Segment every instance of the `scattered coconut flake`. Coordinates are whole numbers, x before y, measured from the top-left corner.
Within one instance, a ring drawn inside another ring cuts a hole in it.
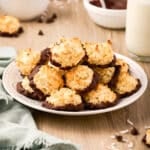
[[[110,138],[115,139],[115,135],[111,135]]]
[[[131,120],[127,119],[127,123],[132,126],[134,126],[134,124]]]
[[[116,147],[117,146],[116,143],[113,142],[111,145],[111,147]]]
[[[127,144],[128,148],[132,149],[134,146],[133,142],[128,142],[128,146]]]
[[[114,143],[110,143],[112,144],[106,148],[109,150],[120,150],[117,148],[117,144],[113,142]]]
[[[129,133],[129,129],[125,129],[127,130],[123,130],[119,131],[120,134],[124,134]]]
[[[128,143],[130,141],[128,139],[124,138],[122,140],[123,142]]]

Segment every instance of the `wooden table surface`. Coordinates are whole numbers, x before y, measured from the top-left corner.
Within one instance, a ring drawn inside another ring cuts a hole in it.
[[[141,140],[144,134],[145,129],[144,128],[145,125],[150,125],[150,92],[147,90],[143,96],[139,100],[133,104],[127,107],[117,111],[93,116],[73,117],[54,115],[42,112],[33,111],[33,115],[37,124],[39,129],[57,137],[64,139],[70,139],[71,141],[80,145],[82,150],[105,150],[111,143],[115,142],[118,146],[119,150],[127,150],[127,144],[118,143],[110,138],[110,136],[122,130],[129,128],[129,127],[126,123],[127,118],[133,121],[140,132],[140,135],[135,137],[130,134],[125,135],[127,139],[131,140],[134,144],[134,150],[146,150],[147,148],[142,144]],[[75,1],[71,3],[73,4],[65,5],[65,9],[57,8],[54,6],[50,6],[50,13],[55,12],[57,13],[58,17],[54,23],[48,24],[42,24],[35,22],[30,22],[22,23],[25,31],[20,37],[16,38],[0,38],[0,46],[13,46],[19,50],[28,48],[32,48],[36,50],[41,50],[48,46],[52,42],[63,36],[68,37],[78,37],[84,40],[95,41],[100,42],[105,41],[108,39],[112,40],[113,44],[113,47],[115,51],[128,56],[127,49],[125,43],[125,34],[124,30],[113,30],[105,29],[96,25],[91,21],[83,7],[82,1],[76,2]],[[150,75],[150,64],[146,63],[140,63],[146,72],[149,79]],[[42,29],[44,33],[44,36],[39,36],[38,33],[39,29]],[[148,85],[148,89],[150,88]]]

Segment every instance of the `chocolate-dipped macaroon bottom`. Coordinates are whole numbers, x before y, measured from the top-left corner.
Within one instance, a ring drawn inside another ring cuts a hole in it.
[[[18,82],[16,86],[18,92],[23,95],[33,99],[36,100],[40,101],[44,101],[46,98],[46,96],[40,91],[38,89],[34,90],[32,90],[34,91],[30,93],[30,92],[24,89],[21,83],[22,82]]]
[[[43,106],[50,109],[60,110],[69,111],[79,111],[84,109],[84,106],[82,101],[82,97],[73,90],[68,88],[62,88],[52,93],[51,96],[47,97],[45,102],[43,102]]]
[[[0,32],[0,36],[5,37],[17,37],[24,32],[23,27],[20,27],[16,32],[12,33],[4,32]]]
[[[107,86],[103,84],[99,83],[96,88],[89,92],[84,94],[83,97],[83,98],[85,105],[86,109],[100,109],[107,108],[113,106],[117,104],[119,99],[118,100],[118,95],[114,92]]]
[[[83,62],[83,64],[88,65],[88,66],[93,68],[94,67],[99,67],[104,68],[111,67],[115,66],[116,58],[116,56],[114,54],[112,61],[107,64],[103,65],[90,64],[87,60],[88,58],[87,54],[85,58],[87,59]]]
[[[94,72],[92,81],[91,82],[88,87],[84,88],[81,92],[81,90],[77,90],[77,94],[78,93],[82,95],[85,93],[86,93],[90,91],[95,88],[96,88],[97,84],[98,86],[99,79],[99,75],[95,72]]]
[[[45,100],[42,104],[42,106],[43,106],[49,109],[59,110],[66,111],[80,111],[84,110],[84,104],[82,103],[77,105],[69,104],[62,106],[54,106],[54,105],[49,103],[46,101]]]
[[[111,102],[102,102],[98,104],[89,103],[85,103],[85,107],[87,110],[91,110],[102,109],[108,108],[116,105],[117,103],[118,105],[119,100],[117,97],[116,99],[113,103]]]
[[[38,89],[36,87],[33,81],[33,79],[34,75],[38,72],[41,66],[36,66],[32,71],[30,75],[27,77],[29,81],[29,86],[32,88],[33,92],[30,92],[24,89],[22,85],[22,82],[18,82],[16,86],[18,92],[24,95],[25,96],[30,97],[28,98],[32,98],[36,100],[43,101],[46,99],[46,95]]]

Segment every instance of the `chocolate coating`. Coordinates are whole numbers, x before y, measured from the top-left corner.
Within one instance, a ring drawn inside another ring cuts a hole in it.
[[[142,140],[142,141],[146,146],[150,148],[150,144],[147,144],[146,141],[146,135],[145,135]]]
[[[40,59],[38,63],[38,65],[42,65],[49,61],[50,57],[50,48],[45,48],[47,49],[44,49],[41,53]]]
[[[33,69],[28,77],[28,78],[30,81],[33,80],[34,75],[38,72],[41,66],[42,65],[39,65],[37,66]]]
[[[97,65],[88,63],[87,58],[88,60],[88,56],[86,54],[86,58],[85,56],[86,60],[83,64],[87,65],[91,67],[98,67],[105,68],[115,66],[116,58],[115,54],[113,57],[113,59],[109,64],[103,65]]]
[[[38,90],[33,90],[35,91],[31,93],[26,90],[22,87],[21,82],[18,82],[16,86],[18,92],[24,95],[25,96],[26,96],[35,100],[42,101],[44,101],[46,98],[46,96]]]
[[[21,27],[18,29],[19,30],[11,34],[6,32],[0,32],[0,36],[5,37],[17,37],[22,33],[24,32],[23,28]]]
[[[86,101],[85,105],[86,109],[91,109],[89,110],[98,109],[102,109],[106,108],[111,107],[117,104],[119,101],[118,96],[114,102],[102,102],[99,104],[87,103]]]
[[[91,82],[88,87],[87,87],[83,90],[82,91],[78,90],[77,89],[77,93],[81,94],[81,95],[85,93],[89,92],[93,89],[96,88],[97,84],[98,86],[99,80],[99,75],[95,72],[94,72],[92,81]]]
[[[55,106],[51,104],[50,104],[46,101],[45,100],[42,104],[42,106],[43,106],[49,109],[59,110],[68,111],[80,111],[84,109],[84,104],[82,103],[75,106],[75,105],[70,104],[62,106]]]

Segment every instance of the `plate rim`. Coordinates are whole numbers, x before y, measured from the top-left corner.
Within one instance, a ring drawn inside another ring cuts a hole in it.
[[[126,61],[129,62],[129,65],[132,65],[136,66],[142,75],[144,80],[144,83],[138,91],[132,95],[126,98],[129,98],[134,95],[135,96],[134,99],[122,105],[118,105],[119,103],[114,106],[108,108],[102,109],[92,110],[76,111],[78,112],[68,111],[63,111],[48,109],[41,106],[40,107],[36,105],[34,107],[33,103],[32,105],[26,101],[17,96],[18,94],[22,96],[25,99],[33,100],[33,99],[26,97],[19,93],[15,90],[15,91],[17,94],[11,92],[11,88],[10,90],[7,83],[6,75],[11,65],[15,64],[15,61],[14,61],[8,65],[5,69],[3,73],[2,80],[3,85],[5,89],[8,93],[10,95],[17,101],[22,104],[33,109],[35,109],[39,111],[47,112],[53,114],[69,116],[83,116],[92,115],[101,114],[118,110],[128,106],[132,104],[138,100],[145,92],[147,88],[148,83],[148,79],[146,74],[143,68],[136,62],[130,58],[126,56],[122,55],[118,53],[115,53],[116,57],[121,58]]]

